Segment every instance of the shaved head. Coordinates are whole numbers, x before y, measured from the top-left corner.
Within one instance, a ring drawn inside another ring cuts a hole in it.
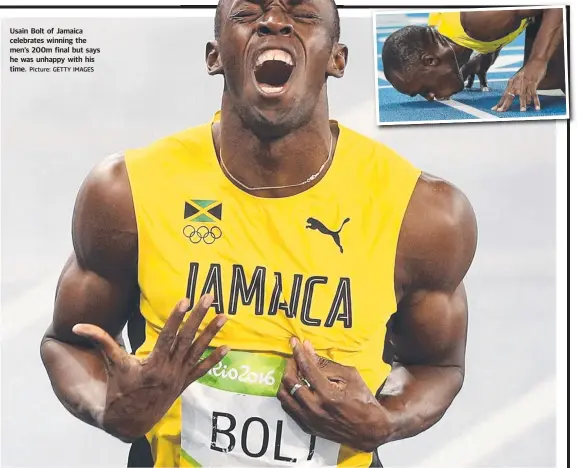
[[[426,49],[428,43],[426,27],[412,25],[399,29],[388,36],[383,45],[382,52],[382,61],[385,75],[388,80],[395,74],[403,76],[405,78],[410,78],[419,70],[421,63],[421,59]]]

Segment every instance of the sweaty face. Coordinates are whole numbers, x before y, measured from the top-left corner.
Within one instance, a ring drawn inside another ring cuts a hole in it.
[[[333,11],[329,0],[233,0],[224,8],[221,34],[219,40],[219,52],[228,95],[246,125],[256,131],[272,133],[287,133],[309,121],[325,85],[328,68],[333,56]]]

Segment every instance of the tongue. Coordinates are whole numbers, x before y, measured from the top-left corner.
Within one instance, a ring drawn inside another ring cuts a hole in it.
[[[256,68],[255,75],[257,82],[267,88],[281,88],[286,84],[290,77],[293,69],[294,68],[282,61],[274,60],[266,61]]]

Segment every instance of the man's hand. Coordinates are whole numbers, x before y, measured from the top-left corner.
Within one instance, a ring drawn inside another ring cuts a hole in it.
[[[338,364],[317,356],[308,341],[303,345],[293,338],[294,359],[288,361],[278,396],[283,408],[305,432],[325,439],[344,444],[362,451],[371,452],[384,443],[384,429],[387,425],[387,413],[366,385],[356,369]]]
[[[527,107],[533,102],[536,110],[540,110],[540,103],[537,91],[539,85],[546,73],[547,67],[547,61],[540,59],[532,59],[525,65],[509,80],[508,85],[501,99],[497,105],[491,109],[498,112],[503,112],[508,110],[516,96],[519,96],[520,102],[520,111],[526,111]]]
[[[123,440],[133,440],[144,435],[160,420],[183,391],[193,382],[201,377],[223,358],[228,351],[226,345],[218,348],[202,361],[199,360],[213,338],[226,322],[226,316],[215,317],[195,341],[195,335],[213,300],[212,296],[204,296],[192,311],[179,332],[179,328],[189,307],[189,301],[185,299],[179,302],[171,314],[160,334],[154,349],[146,359],[141,360],[129,354],[107,333],[97,326],[88,324],[79,324],[73,327],[73,332],[90,340],[99,348],[104,357],[107,375],[106,399],[101,414],[97,415],[99,426]]]

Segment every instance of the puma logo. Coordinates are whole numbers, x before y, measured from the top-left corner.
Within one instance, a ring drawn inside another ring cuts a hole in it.
[[[346,223],[350,221],[350,218],[346,218],[342,223],[338,231],[333,231],[329,229],[320,221],[314,218],[310,217],[307,221],[306,229],[316,230],[323,234],[331,236],[334,241],[339,248],[341,253],[343,253],[343,248],[340,242],[340,233]]]

